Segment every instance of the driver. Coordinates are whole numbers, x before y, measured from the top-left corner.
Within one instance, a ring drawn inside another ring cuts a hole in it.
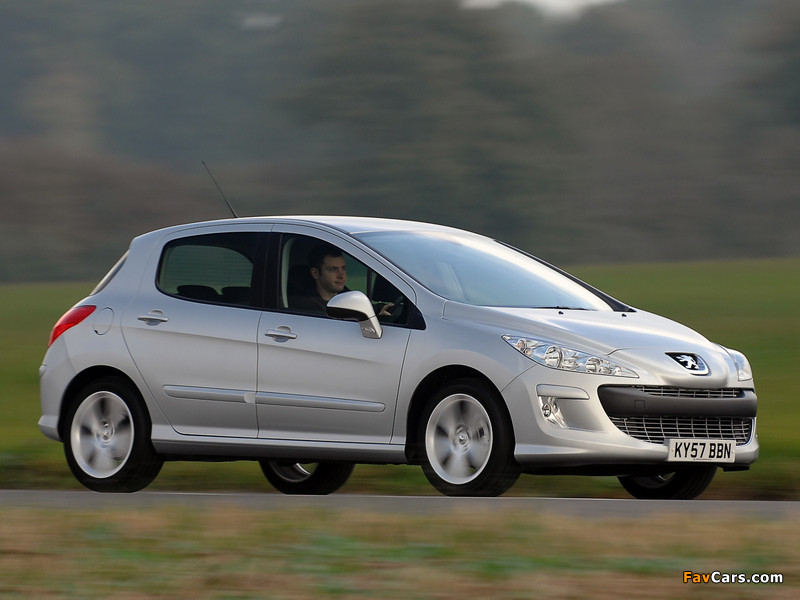
[[[346,262],[341,250],[330,244],[320,244],[310,251],[308,260],[309,272],[313,281],[313,286],[308,294],[293,300],[292,305],[301,310],[325,314],[328,301],[342,291],[347,291],[346,284],[347,279]]]
[[[313,281],[313,286],[308,294],[292,300],[292,306],[301,310],[321,314],[326,314],[327,303],[336,295],[344,291],[349,291],[346,286],[347,278],[347,266],[345,258],[341,250],[331,244],[323,243],[313,248],[309,254],[308,261],[309,272]],[[384,303],[377,307],[379,316],[391,316],[390,310],[394,307],[394,303]]]

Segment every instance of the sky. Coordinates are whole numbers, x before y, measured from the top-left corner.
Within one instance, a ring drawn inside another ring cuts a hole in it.
[[[514,2],[521,4],[528,4],[534,6],[547,16],[563,18],[574,18],[579,16],[587,8],[595,5],[608,4],[621,1],[623,0],[462,0],[463,5],[468,8],[493,8],[505,3]]]

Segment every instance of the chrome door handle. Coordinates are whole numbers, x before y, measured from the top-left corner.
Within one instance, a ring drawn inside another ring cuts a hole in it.
[[[152,325],[166,322],[169,320],[161,311],[157,310],[153,310],[147,314],[138,316],[137,319]]]
[[[296,339],[297,335],[291,331],[288,327],[280,327],[276,329],[270,329],[266,331],[265,335],[274,339],[278,341],[284,341],[288,339]]]

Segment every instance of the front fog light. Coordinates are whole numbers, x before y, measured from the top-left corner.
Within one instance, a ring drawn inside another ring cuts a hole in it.
[[[558,406],[557,397],[538,396],[542,414],[546,420],[555,426],[563,428],[568,428],[567,424]]]

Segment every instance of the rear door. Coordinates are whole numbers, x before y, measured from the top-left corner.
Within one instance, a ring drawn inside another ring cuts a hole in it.
[[[244,437],[256,437],[258,432],[255,402],[257,370],[257,337],[260,315],[260,274],[263,270],[266,235],[256,231],[230,231],[230,227],[217,226],[180,234],[166,240],[160,255],[154,257],[137,295],[126,310],[123,319],[124,336],[134,361],[161,409],[175,430],[181,434]]]

